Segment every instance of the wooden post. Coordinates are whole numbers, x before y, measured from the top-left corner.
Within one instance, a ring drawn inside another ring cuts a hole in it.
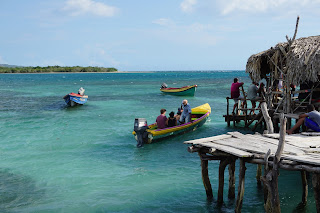
[[[238,193],[237,197],[235,213],[240,213],[241,211],[243,199],[244,194],[244,190],[245,174],[246,167],[245,166],[245,162],[243,158],[240,158],[239,178]]]
[[[199,154],[201,161],[202,177],[203,183],[206,191],[207,199],[211,200],[213,197],[212,189],[208,173],[208,160],[203,160],[202,161],[201,156],[199,152],[197,153]]]
[[[261,183],[262,168],[262,166],[263,165],[259,164],[257,166],[257,171],[256,176],[257,184],[260,185]]]
[[[305,205],[307,204],[308,188],[308,184],[306,175],[306,171],[301,171],[302,187],[302,204]]]
[[[316,204],[316,208],[318,213],[320,212],[320,174],[316,173],[313,173],[312,181],[314,194]]]
[[[274,130],[272,120],[270,116],[269,115],[266,102],[262,102],[261,105],[261,110],[265,121],[267,126],[268,133],[270,134],[274,133]]]
[[[223,202],[223,197],[224,181],[224,173],[225,169],[229,162],[229,160],[230,159],[226,158],[222,160],[220,160],[219,169],[219,179],[218,196],[218,201],[217,199],[218,204],[222,204]]]
[[[280,206],[280,202],[278,190],[278,184],[279,166],[280,158],[283,151],[285,141],[286,129],[286,118],[284,118],[284,114],[281,114],[281,118],[280,123],[281,123],[280,130],[280,135],[278,147],[273,162],[273,169],[268,172],[262,179],[268,190],[268,196],[267,201],[265,205],[265,211],[268,213],[280,213],[281,211]]]
[[[226,116],[227,120],[227,125],[229,128],[230,124],[229,111],[229,97],[225,98],[227,99],[227,118]]]
[[[235,197],[235,165],[236,159],[232,159],[230,163],[228,168],[229,172],[229,181],[228,198],[230,199],[234,199]]]

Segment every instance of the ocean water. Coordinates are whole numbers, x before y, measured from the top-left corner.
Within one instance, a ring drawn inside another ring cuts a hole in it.
[[[218,162],[213,161],[209,162],[209,174],[215,197],[213,201],[207,201],[205,191],[202,183],[200,161],[197,153],[189,154],[183,141],[217,135],[230,131],[251,132],[247,129],[227,127],[222,116],[226,113],[226,98],[230,93],[229,89],[234,77],[238,77],[245,82],[245,88],[249,85],[250,79],[244,71],[228,71],[200,72],[110,73],[97,73],[21,74],[0,74],[0,81],[0,212],[12,213],[19,212],[228,212],[234,212],[235,200],[228,200],[227,195],[228,186],[226,173],[224,200],[222,207],[216,204],[218,181]],[[198,85],[195,97],[187,97],[192,108],[208,102],[213,109],[209,120],[196,131],[148,145],[140,149],[136,148],[136,142],[132,134],[135,117],[145,117],[149,124],[154,122],[161,108],[166,108],[167,112],[176,111],[184,97],[164,95],[160,93],[159,87],[164,82],[173,87],[177,87],[194,84]],[[312,189],[311,178],[309,178],[309,201],[306,207],[300,207],[302,192],[300,172],[280,171],[279,184],[282,212],[316,212]],[[257,186],[255,176],[256,166],[248,164],[246,173],[244,198],[242,212],[263,212],[263,189]],[[84,87],[89,98],[86,104],[79,107],[67,108],[62,97],[70,92],[77,92],[80,87]]]

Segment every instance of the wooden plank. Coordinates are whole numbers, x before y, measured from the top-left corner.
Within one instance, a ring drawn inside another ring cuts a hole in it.
[[[269,144],[273,144],[273,145],[277,147],[278,145],[279,140],[268,138],[263,136],[259,134],[251,135],[252,134],[243,135],[242,133],[236,132],[228,132],[228,134],[233,135],[231,136],[244,140],[242,141],[250,142],[250,144],[256,143],[255,144],[259,147],[267,147],[267,148],[272,145],[268,145]],[[304,155],[305,153],[303,150],[289,144],[285,144],[285,146],[284,153],[289,154],[300,155]],[[271,150],[273,154],[276,149],[277,148],[275,148]],[[264,143],[267,143],[267,146],[266,144]]]
[[[289,118],[299,119],[299,114],[292,114],[288,113],[283,115],[286,117]]]
[[[287,143],[284,146],[284,153],[286,153],[296,155],[304,155],[305,153],[305,151],[300,148],[297,147]],[[257,138],[259,140],[274,144],[274,145],[278,145],[279,141],[279,140],[274,139],[266,137],[263,137],[265,136],[258,134],[254,134],[256,135],[250,135],[250,137],[255,138]]]
[[[197,143],[200,145],[207,147],[216,149],[233,155],[239,157],[253,157],[253,154],[248,152],[228,146],[218,144],[214,143]]]
[[[272,144],[265,143],[262,141],[255,142],[253,141],[245,140],[237,138],[230,138],[230,139],[215,141],[216,144],[218,144],[226,146],[231,147],[248,152],[252,153],[265,154],[270,148],[272,153],[275,153],[277,146]]]
[[[222,135],[221,135],[210,137],[198,139],[186,141],[183,143],[187,144],[191,144],[206,143],[218,140],[227,139],[225,138],[230,138],[233,136],[224,134]]]
[[[302,156],[286,155],[282,155],[281,159],[291,160],[302,163],[314,165],[320,166],[320,155],[316,155],[309,154]]]

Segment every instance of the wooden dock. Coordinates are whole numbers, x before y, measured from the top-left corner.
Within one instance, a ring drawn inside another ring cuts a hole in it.
[[[238,132],[230,132],[226,134],[183,142],[191,145],[188,149],[189,153],[197,152],[200,156],[202,171],[202,178],[208,199],[212,199],[213,195],[211,185],[208,174],[208,160],[220,160],[219,173],[219,185],[217,203],[223,203],[224,171],[229,164],[229,183],[228,198],[235,198],[235,162],[239,158],[240,164],[238,191],[235,212],[241,212],[242,202],[244,194],[245,163],[258,164],[257,175],[257,183],[264,182],[265,206],[266,212],[280,212],[280,206],[277,180],[279,172],[279,168],[292,171],[300,171],[301,173],[303,188],[302,203],[307,205],[307,197],[308,191],[306,175],[307,172],[313,173],[313,185],[317,211],[320,212],[320,133],[305,133],[290,135],[285,134],[285,124],[281,127],[280,134],[242,134]],[[262,165],[265,171],[264,176],[262,176]],[[313,134],[316,136],[308,136]]]

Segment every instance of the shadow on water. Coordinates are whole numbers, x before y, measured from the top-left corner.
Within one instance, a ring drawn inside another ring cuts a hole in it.
[[[45,195],[45,191],[36,187],[36,183],[30,177],[12,173],[7,169],[0,169],[0,206],[1,212],[9,213],[15,211],[13,209],[18,207],[25,206],[38,202]]]

